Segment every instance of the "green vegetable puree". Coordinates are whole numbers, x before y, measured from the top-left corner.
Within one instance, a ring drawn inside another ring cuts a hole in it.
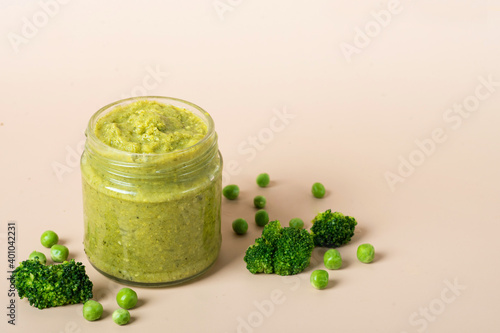
[[[87,132],[87,145],[81,161],[83,184],[84,218],[85,235],[84,239],[85,251],[91,263],[102,273],[123,282],[132,284],[159,285],[182,281],[199,275],[211,266],[218,256],[221,242],[220,225],[221,185],[221,159],[218,151],[215,131],[211,136],[205,122],[188,110],[150,100],[140,100],[127,105],[119,105],[97,119],[93,127],[89,125],[94,134]],[[121,151],[110,150],[109,146]]]
[[[146,100],[140,100],[131,104],[119,107],[101,118],[96,125],[95,132],[98,139],[110,146],[117,149],[133,153],[166,153],[186,148],[192,146],[201,140],[207,134],[207,127],[203,121],[188,111],[174,106]]]

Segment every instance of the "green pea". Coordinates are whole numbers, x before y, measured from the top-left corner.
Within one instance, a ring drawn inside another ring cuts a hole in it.
[[[335,270],[341,268],[342,264],[342,259],[340,253],[337,249],[330,249],[325,252],[324,257],[324,264],[327,269],[333,269]]]
[[[301,229],[304,227],[304,221],[302,219],[298,218],[292,218],[289,222],[289,226],[294,228]]]
[[[46,258],[45,254],[42,253],[37,251],[33,251],[29,256],[29,260],[38,260],[41,264],[45,265],[46,263]]]
[[[138,298],[137,293],[133,290],[129,288],[122,288],[117,294],[116,299],[117,303],[121,308],[126,309],[130,309],[134,307],[137,303],[138,302]]]
[[[269,221],[269,217],[268,212],[263,209],[259,209],[255,214],[255,221],[258,226],[265,226]]]
[[[230,200],[233,200],[237,198],[239,194],[239,188],[237,185],[231,184],[233,185],[228,185],[223,188],[223,192],[222,192],[225,197]]]
[[[83,304],[83,316],[86,320],[90,321],[94,321],[102,317],[103,311],[103,306],[98,302],[93,300],[89,300]]]
[[[54,262],[61,262],[65,261],[68,257],[69,255],[69,251],[67,247],[63,245],[59,245],[57,244],[52,246],[50,251],[51,257]]]
[[[264,196],[258,195],[259,196],[255,196],[254,201],[254,206],[257,208],[261,209],[265,207],[266,203],[266,198]]]
[[[370,263],[374,260],[375,252],[374,247],[370,244],[366,243],[360,245],[357,250],[357,257],[360,262],[365,263]]]
[[[257,176],[256,181],[259,187],[265,187],[269,185],[270,181],[270,179],[269,174],[265,173],[262,173]]]
[[[54,231],[48,230],[44,232],[43,232],[41,236],[41,243],[44,247],[49,248],[50,248],[57,243],[59,239],[57,234]]]
[[[317,198],[323,198],[326,192],[324,185],[320,183],[317,182],[313,184],[312,188],[312,192],[313,196]]]
[[[127,324],[130,320],[130,314],[128,310],[124,309],[118,309],[114,311],[112,315],[112,318],[115,323],[119,325],[123,325]]]
[[[232,222],[232,227],[235,233],[239,235],[242,235],[246,233],[248,229],[248,224],[246,220],[242,218],[238,218]]]
[[[310,280],[312,286],[317,289],[324,289],[327,287],[329,280],[329,275],[327,271],[323,270],[316,270],[311,273]]]

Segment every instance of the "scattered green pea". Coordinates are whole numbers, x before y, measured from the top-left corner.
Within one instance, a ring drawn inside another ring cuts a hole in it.
[[[366,243],[360,245],[357,250],[357,257],[360,262],[365,263],[371,263],[374,259],[375,251],[373,245]]]
[[[68,257],[69,255],[69,251],[67,247],[63,245],[59,245],[57,244],[52,246],[50,251],[51,257],[54,262],[61,262],[65,261]]]
[[[256,181],[259,187],[265,187],[269,185],[270,181],[270,179],[269,174],[265,173],[262,173],[257,176]]]
[[[57,244],[59,240],[58,236],[54,231],[48,230],[44,232],[43,232],[40,239],[43,246],[47,248],[51,248],[53,245]]]
[[[294,228],[301,229],[304,227],[304,221],[302,219],[298,218],[292,218],[289,222],[289,226]]]
[[[239,235],[242,235],[246,233],[248,229],[248,224],[246,220],[242,218],[238,218],[232,222],[232,227],[235,233]]]
[[[45,254],[42,253],[37,251],[33,251],[29,256],[29,260],[33,260],[38,259],[39,262],[44,265],[46,264],[46,258]]]
[[[313,184],[312,188],[312,192],[313,196],[317,198],[323,198],[326,192],[324,185],[320,183],[317,182]]]
[[[237,198],[239,194],[239,188],[237,185],[231,184],[233,185],[228,185],[223,188],[223,192],[222,192],[225,197],[230,200],[233,200]]]
[[[329,275],[327,271],[323,270],[316,270],[311,273],[310,281],[312,286],[317,289],[323,289],[327,287],[329,280]]]
[[[264,196],[260,195],[259,195],[254,198],[254,206],[257,208],[261,209],[265,207],[266,203],[266,198]]]
[[[331,269],[335,270],[341,268],[342,264],[342,259],[340,253],[337,249],[330,249],[325,252],[324,257],[324,264],[327,269]]]
[[[265,226],[269,221],[269,217],[268,212],[263,209],[259,209],[255,214],[255,221],[258,226]]]
[[[83,316],[86,320],[90,321],[94,321],[98,319],[102,316],[103,312],[103,306],[98,302],[93,300],[89,300],[83,304]]]
[[[138,298],[137,293],[133,290],[129,288],[122,288],[117,294],[116,299],[117,303],[121,308],[126,309],[130,309],[134,307],[137,303],[138,302]]]
[[[124,309],[118,309],[114,311],[112,315],[112,318],[115,323],[119,325],[123,325],[127,324],[130,320],[130,314],[128,310]]]

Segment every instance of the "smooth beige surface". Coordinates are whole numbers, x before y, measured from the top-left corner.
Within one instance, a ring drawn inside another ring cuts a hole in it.
[[[246,1],[242,0],[168,1],[58,1],[3,0],[0,4],[0,162],[0,271],[0,332],[372,332],[499,332],[500,326],[499,250],[500,150],[500,7],[497,1],[349,1]],[[136,289],[141,300],[129,325],[120,327],[112,322],[111,314],[117,306],[113,298],[120,287],[86,266],[95,286],[96,299],[103,303],[106,315],[98,322],[86,322],[81,315],[81,305],[41,310],[30,307],[25,300],[17,301],[16,326],[7,325],[7,221],[17,221],[17,256],[24,260],[33,249],[49,252],[39,244],[39,235],[46,229],[56,230],[72,256],[88,264],[82,246],[83,229],[79,156],[88,119],[99,108],[118,99],[139,94],[174,96],[198,104],[214,116],[225,163],[225,183],[238,183],[243,191],[236,202],[223,201],[223,248],[218,262],[203,278],[189,284],[163,289]],[[273,275],[250,275],[242,259],[246,248],[261,232],[253,222],[252,196],[259,194],[267,196],[270,216],[286,223],[295,216],[310,221],[317,212],[330,208],[355,217],[360,224],[351,243],[339,249],[346,263],[339,271],[331,271],[329,289],[314,290],[308,282],[312,270],[322,268],[321,250],[316,249],[311,266],[302,274],[286,278]],[[356,261],[356,246],[365,242],[373,243],[377,252],[375,263],[366,265]],[[250,222],[248,234],[239,238],[231,231],[231,221],[242,216]],[[322,200],[312,198],[309,188],[315,180],[324,183],[329,193]],[[256,174],[266,171],[273,178],[270,187],[262,190],[255,185]],[[385,177],[391,172],[392,187]]]

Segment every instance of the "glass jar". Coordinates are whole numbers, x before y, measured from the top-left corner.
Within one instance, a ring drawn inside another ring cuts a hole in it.
[[[102,274],[125,284],[143,286],[161,286],[183,282],[201,275],[213,264],[218,256],[221,244],[221,215],[222,159],[218,149],[217,137],[212,119],[209,114],[196,105],[179,99],[149,96],[122,100],[105,106],[91,117],[86,132],[86,144],[81,160],[84,221],[84,248],[90,262]],[[207,134],[197,143],[189,147],[168,153],[150,154],[131,153],[113,148],[100,141],[95,133],[95,126],[99,119],[117,107],[132,103],[139,100],[154,101],[184,109],[198,117],[207,125]]]

